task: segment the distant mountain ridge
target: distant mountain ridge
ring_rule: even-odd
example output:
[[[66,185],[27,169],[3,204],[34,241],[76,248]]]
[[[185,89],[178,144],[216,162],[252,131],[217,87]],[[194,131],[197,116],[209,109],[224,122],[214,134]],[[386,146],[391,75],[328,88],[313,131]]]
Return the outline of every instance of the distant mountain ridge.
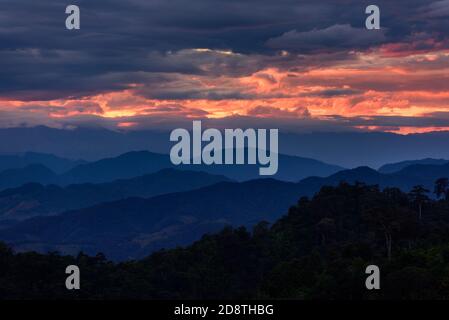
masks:
[[[219,175],[223,175],[234,180],[242,181],[260,178],[259,171],[259,165],[184,165],[174,166],[171,162],[169,155],[165,155],[146,151],[136,151],[123,154],[118,157],[104,159],[76,167],[63,175],[64,181],[70,181],[70,183],[85,182],[100,182],[111,181],[120,178],[128,178],[133,176],[137,176],[165,168],[174,168],[182,170],[201,171]],[[297,181],[310,175],[326,176],[339,171],[344,168],[324,163],[313,159],[291,156],[279,154],[279,169],[278,173],[269,177],[287,181]]]
[[[40,217],[27,220],[1,232],[0,237],[10,243],[18,250],[57,250],[68,253],[75,254],[80,250],[90,253],[101,251],[113,258],[119,260],[144,256],[157,249],[190,243],[205,233],[216,231],[227,225],[250,225],[261,220],[273,221],[296,201],[300,191],[294,183],[277,181],[272,179],[263,179],[240,183],[230,182],[223,182],[196,190],[162,195],[147,199],[137,198],[130,198],[114,202],[99,204],[89,208],[69,212],[53,217]]]
[[[98,204],[91,207],[68,212],[52,217],[39,217],[26,220],[14,226],[4,229],[0,235],[0,240],[6,240],[19,250],[57,250],[67,253],[74,254],[81,250],[93,254],[100,251],[117,260],[141,257],[155,250],[189,244],[205,233],[216,231],[226,225],[243,225],[250,226],[260,220],[273,221],[285,214],[289,207],[298,201],[300,197],[313,195],[324,185],[336,185],[343,181],[350,183],[361,182],[368,184],[377,184],[381,187],[398,187],[408,192],[414,185],[421,184],[431,190],[436,179],[442,177],[449,177],[449,164],[437,166],[433,165],[418,165],[410,166],[394,174],[382,174],[368,167],[361,167],[349,170],[344,170],[325,178],[311,177],[304,179],[297,183],[285,182],[272,179],[261,179],[244,182],[221,182],[195,190],[166,194],[147,199],[137,198],[129,198],[114,202]]]
[[[160,192],[165,194],[146,199],[133,197],[111,202],[97,203],[101,201],[108,201],[120,194],[133,196],[123,186],[131,184],[133,190],[139,190],[135,195],[150,196],[158,194],[149,187],[139,188],[139,182],[146,177],[132,178],[133,182],[121,180],[107,183],[69,186],[65,188],[50,186],[45,187],[32,185],[0,192],[0,208],[14,207],[17,216],[26,217],[29,212],[46,206],[47,213],[56,207],[63,209],[76,209],[51,217],[35,217],[11,226],[11,219],[6,214],[0,239],[10,242],[17,250],[59,250],[68,254],[82,250],[93,254],[100,251],[117,260],[143,256],[154,250],[188,244],[208,232],[213,232],[227,225],[250,225],[261,220],[274,221],[282,215],[302,196],[310,196],[326,185],[336,185],[342,181],[350,183],[359,182],[384,187],[397,187],[407,192],[415,185],[422,185],[431,191],[436,178],[449,177],[449,162],[441,165],[425,164],[420,160],[406,162],[410,164],[396,172],[385,174],[365,166],[336,172],[326,177],[309,177],[296,182],[286,182],[273,179],[259,179],[243,182],[227,182],[219,181],[193,190],[171,189],[173,185],[190,178],[172,179]],[[67,179],[89,179],[99,181],[132,175],[137,175],[149,170],[156,170],[164,166],[168,156],[141,151],[78,166],[61,176]],[[88,206],[90,200],[93,205],[85,208],[70,207],[71,200]],[[205,166],[184,166],[200,170]],[[62,201],[55,206],[55,200],[59,197]],[[43,174],[48,173],[42,168],[38,168]],[[243,174],[237,170],[231,174]],[[88,195],[96,195],[93,201]],[[176,174],[199,174],[198,172]],[[176,172],[171,169],[161,172]],[[79,192],[80,198],[75,197]]]
[[[121,155],[117,157],[107,158],[97,161],[79,165],[62,174],[57,175],[49,169],[45,170],[43,165],[32,165],[19,169],[9,170],[4,175],[9,178],[0,183],[0,189],[17,187],[23,184],[32,182],[44,184],[51,184],[64,185],[86,183],[101,183],[110,182],[119,179],[127,179],[153,173],[163,169],[174,168],[179,170],[200,171],[212,174],[225,176],[233,180],[243,181],[260,178],[258,165],[182,165],[176,166],[172,164],[169,155],[160,154],[148,151],[133,151]],[[269,177],[287,181],[297,181],[309,175],[326,176],[339,171],[343,168],[311,159],[291,156],[279,155],[279,170],[277,174]],[[0,177],[4,174],[0,172]]]
[[[148,151],[133,151],[121,155],[117,157],[103,159],[78,166],[61,175],[60,180],[60,184],[87,183],[101,183],[111,181],[118,179],[123,179],[135,177],[156,172],[163,169],[175,167],[170,162],[169,156]]]
[[[361,182],[372,185],[378,185],[382,188],[389,187],[396,187],[402,189],[405,193],[411,190],[413,186],[421,185],[433,192],[434,183],[438,178],[445,177],[449,177],[449,163],[442,165],[427,165],[417,164],[406,167],[399,171],[389,174],[384,174],[368,167],[361,167],[349,170],[344,170],[325,178],[315,177],[310,177],[301,181],[300,184],[307,184],[316,189],[317,186],[328,185],[336,186],[341,181],[345,181],[349,183]]]
[[[378,169],[379,172],[387,174],[397,172],[409,166],[414,165],[420,164],[421,165],[441,165],[449,163],[449,160],[443,159],[439,159],[425,158],[427,159],[417,160],[412,160],[404,161],[396,163],[386,164],[382,166]]]
[[[16,187],[28,183],[35,182],[39,182],[43,184],[59,183],[59,176],[51,170],[45,166],[40,164],[32,164],[22,168],[10,169],[0,172],[0,190],[12,187]]]
[[[449,132],[436,132],[404,135],[380,132],[332,132],[296,133],[280,128],[279,135],[279,153],[289,155],[294,155],[314,159],[348,168],[363,165],[377,168],[387,163],[393,163],[411,159],[434,158],[442,158],[449,159]],[[134,150],[151,150],[158,153],[168,154],[172,144],[169,143],[170,127],[163,130],[131,130],[117,131],[100,128],[82,127],[71,129],[59,129],[42,126],[32,127],[0,128],[0,153],[14,153],[30,151],[53,154],[67,158],[80,158],[90,161],[96,161],[103,158],[116,156]],[[186,121],[186,127],[191,128],[191,122]]]
[[[230,180],[226,177],[199,172],[183,171],[171,169],[164,169],[155,173],[129,179],[117,180],[108,183],[96,184],[75,184],[64,187],[53,185],[44,186],[36,183],[26,184],[18,188],[8,189],[0,192],[0,220],[22,220],[30,217],[52,215],[65,211],[91,206],[99,203],[106,202],[132,197],[150,197],[162,194],[191,190],[221,182]]]
[[[40,164],[44,166],[57,173],[62,173],[68,171],[76,166],[87,162],[83,160],[72,160],[64,158],[59,157],[52,154],[48,154],[32,152],[23,152],[25,153],[5,154],[0,154],[0,172],[11,169],[17,169],[26,167],[30,165]]]

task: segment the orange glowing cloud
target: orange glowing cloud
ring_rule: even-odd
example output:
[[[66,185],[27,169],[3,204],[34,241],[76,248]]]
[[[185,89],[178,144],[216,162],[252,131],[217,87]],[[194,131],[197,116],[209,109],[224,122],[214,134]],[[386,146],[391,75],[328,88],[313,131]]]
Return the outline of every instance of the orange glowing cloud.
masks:
[[[1,110],[34,112],[44,114],[51,118],[60,118],[84,115],[122,119],[117,126],[121,128],[132,128],[138,123],[125,119],[140,116],[145,117],[160,116],[170,118],[221,118],[238,115],[265,118],[298,118],[311,117],[319,119],[332,115],[345,117],[380,116],[418,117],[437,112],[449,112],[449,51],[443,49],[431,52],[421,52],[413,49],[405,50],[399,45],[386,45],[377,50],[355,54],[356,58],[335,65],[311,67],[307,69],[297,68],[266,67],[247,75],[188,75],[176,74],[163,83],[149,84],[131,84],[124,90],[107,92],[79,99],[36,101],[5,100],[1,102]],[[430,126],[426,128],[402,127],[393,130],[400,133],[423,132],[449,128]],[[374,130],[381,129],[381,127],[367,126],[362,129]],[[223,52],[232,58],[232,52]]]

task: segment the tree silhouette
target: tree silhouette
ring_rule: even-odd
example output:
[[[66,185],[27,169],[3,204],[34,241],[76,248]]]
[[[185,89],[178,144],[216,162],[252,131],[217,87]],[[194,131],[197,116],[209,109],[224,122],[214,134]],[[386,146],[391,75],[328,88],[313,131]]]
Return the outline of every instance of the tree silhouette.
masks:
[[[418,208],[418,218],[420,222],[422,219],[422,205],[429,201],[429,199],[426,194],[429,193],[429,190],[425,188],[421,185],[418,185],[413,187],[409,194],[409,196],[411,200]]]
[[[364,218],[379,231],[383,234],[386,251],[388,260],[391,260],[392,256],[393,237],[400,232],[401,226],[407,219],[407,211],[406,207],[408,204],[408,200],[400,190],[396,188],[386,188],[382,193],[375,193],[369,198],[367,199],[363,211]]]
[[[322,218],[317,225],[317,230],[320,234],[321,238],[321,243],[323,246],[325,245],[329,235],[330,235],[334,232],[336,228],[335,224],[335,220],[330,218]]]
[[[444,196],[446,200],[449,200],[449,189],[448,191],[449,183],[449,179],[447,178],[438,178],[435,183],[435,187],[434,192],[438,198],[441,198],[441,196]]]

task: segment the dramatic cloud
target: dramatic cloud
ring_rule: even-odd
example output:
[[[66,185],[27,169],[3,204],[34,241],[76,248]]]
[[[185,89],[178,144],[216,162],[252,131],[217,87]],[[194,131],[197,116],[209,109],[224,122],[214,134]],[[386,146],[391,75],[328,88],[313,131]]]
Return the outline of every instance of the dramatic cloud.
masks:
[[[439,1],[431,3],[426,9],[425,16],[430,18],[441,17],[449,17],[449,1],[447,0],[441,0],[443,1]]]
[[[348,24],[344,25],[335,25],[322,30],[315,29],[311,31],[299,32],[296,30],[292,30],[285,33],[282,36],[268,40],[267,45],[273,48],[288,50],[299,52],[322,51],[332,47],[333,50],[340,49],[361,49],[380,44],[386,41],[385,31],[383,30],[369,32],[365,29],[354,28]]]
[[[380,0],[376,3],[381,9],[381,30],[365,30],[365,3],[354,0],[279,0],[228,0],[171,0],[118,0],[74,1],[81,9],[81,31],[65,30],[65,3],[57,0],[3,0],[0,15],[0,98],[1,126],[46,124],[56,126],[86,123],[131,128],[167,121],[173,123],[178,119],[204,118],[211,119],[231,119],[269,121],[286,127],[299,126],[318,128],[324,123],[333,128],[342,127],[363,130],[418,130],[448,128],[445,121],[439,122],[435,115],[449,113],[449,2],[421,0]]]

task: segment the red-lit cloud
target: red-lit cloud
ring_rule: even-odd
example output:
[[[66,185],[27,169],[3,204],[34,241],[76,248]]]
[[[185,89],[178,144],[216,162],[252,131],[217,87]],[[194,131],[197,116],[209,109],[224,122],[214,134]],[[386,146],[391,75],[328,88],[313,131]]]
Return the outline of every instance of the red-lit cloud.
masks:
[[[48,41],[28,27],[9,20],[12,26],[9,30],[0,23],[0,35],[4,41],[0,49],[0,67],[4,75],[0,76],[0,126],[13,126],[42,124],[56,126],[65,124],[103,121],[123,129],[195,119],[249,119],[270,120],[277,125],[298,123],[298,129],[304,123],[339,124],[357,130],[379,130],[403,133],[449,129],[449,120],[436,117],[449,111],[449,41],[447,17],[448,1],[380,1],[383,11],[382,30],[368,31],[360,24],[364,13],[355,18],[362,7],[350,1],[324,1],[319,5],[312,1],[300,1],[294,7],[290,1],[280,1],[274,8],[272,2],[262,1],[259,8],[246,4],[240,4],[239,16],[235,16],[236,7],[212,1],[196,0],[196,5],[206,13],[198,17],[192,8],[186,8],[182,15],[164,9],[171,9],[166,3],[157,1],[152,8],[153,20],[142,14],[149,7],[146,2],[137,0],[134,7],[120,7],[134,17],[131,23],[109,7],[104,14],[121,22],[125,29],[117,30],[115,25],[100,24],[93,16],[86,16],[87,29],[71,37],[50,30],[52,16],[39,21],[54,41]],[[18,12],[22,0],[5,7],[6,12]],[[41,8],[52,5],[44,0]],[[220,6],[220,12],[210,2]]]

